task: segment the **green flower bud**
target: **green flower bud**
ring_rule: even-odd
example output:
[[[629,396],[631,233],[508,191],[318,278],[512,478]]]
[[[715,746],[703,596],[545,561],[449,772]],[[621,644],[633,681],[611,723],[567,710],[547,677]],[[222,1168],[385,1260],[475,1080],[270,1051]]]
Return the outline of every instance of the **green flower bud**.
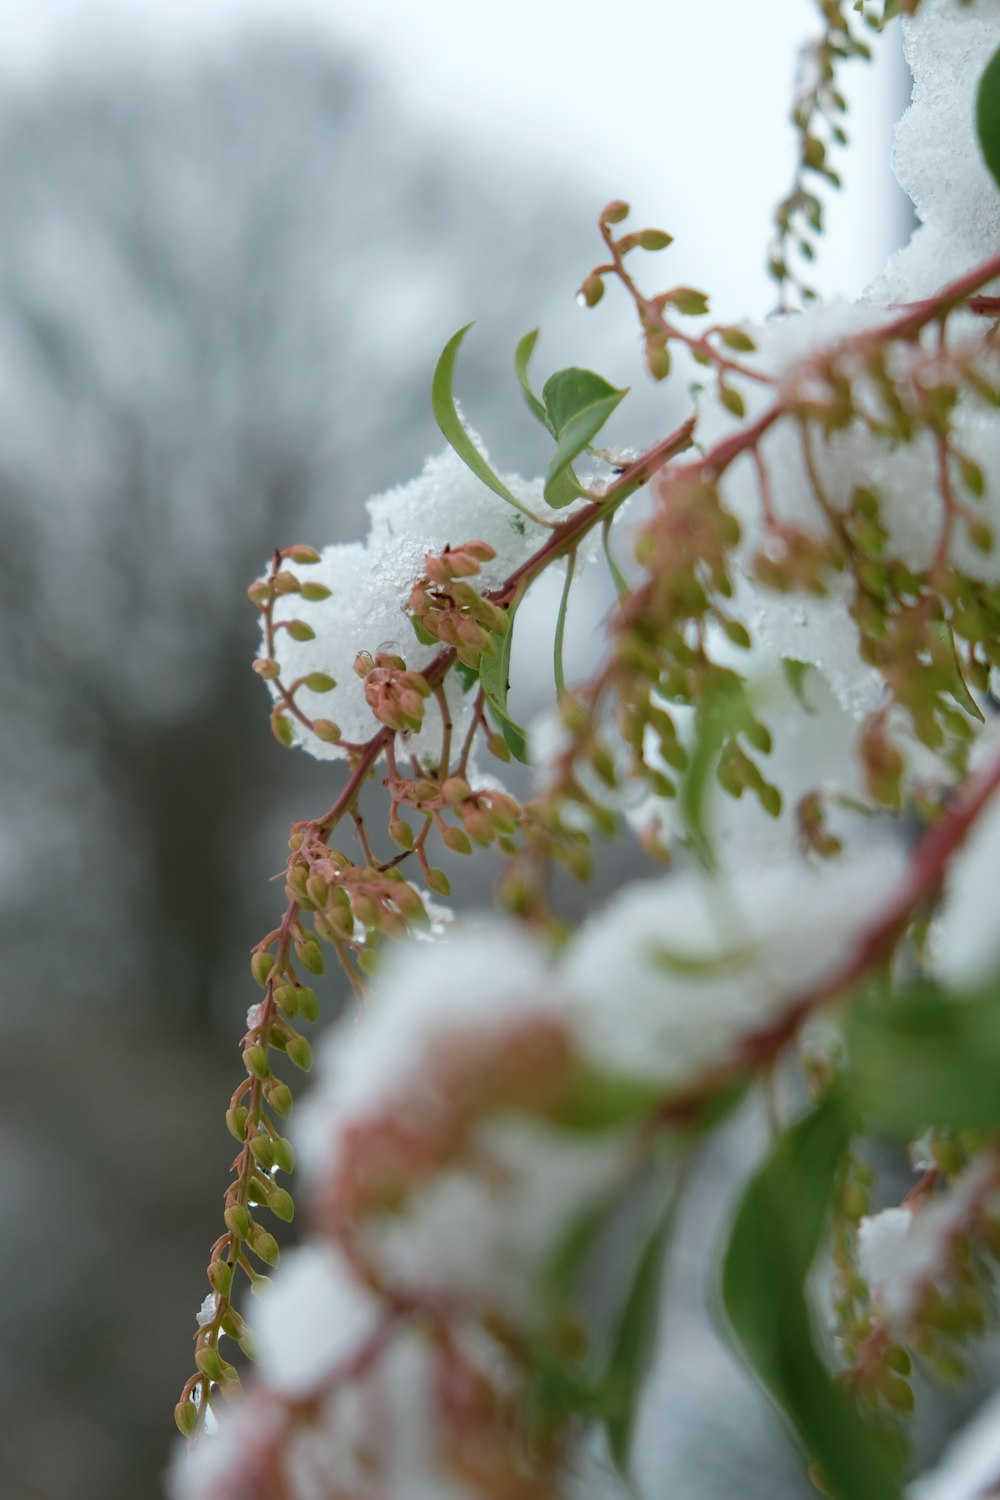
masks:
[[[266,1264],[273,1267],[277,1264],[280,1257],[280,1251],[277,1242],[273,1236],[258,1225],[254,1225],[252,1234],[249,1241],[250,1247],[255,1255]]]
[[[294,1169],[295,1161],[295,1156],[293,1148],[289,1140],[281,1136],[273,1138],[273,1143],[275,1155],[275,1165],[286,1174],[291,1174]]]
[[[342,732],[339,726],[333,721],[323,718],[312,720],[313,733],[323,742],[336,742],[342,738]]]
[[[265,1085],[264,1091],[267,1102],[276,1113],[285,1119],[290,1114],[293,1104],[293,1097],[289,1086],[283,1082],[272,1077]]]
[[[242,1143],[246,1137],[246,1123],[248,1112],[245,1106],[229,1107],[226,1113],[226,1121],[227,1127],[236,1140]]]
[[[228,1228],[236,1239],[247,1239],[251,1233],[253,1222],[249,1210],[243,1205],[234,1202],[224,1210],[224,1220]]]
[[[311,938],[304,938],[296,944],[296,953],[303,965],[313,973],[322,974],[324,969],[324,961],[322,951],[318,942]]]
[[[269,976],[273,970],[275,961],[273,955],[268,950],[260,950],[253,954],[251,960],[251,969],[253,977],[258,985],[265,988]]]
[[[218,1259],[212,1261],[208,1268],[208,1278],[214,1290],[222,1297],[228,1299],[232,1288],[233,1276],[233,1270],[231,1265],[225,1261]]]
[[[294,1202],[290,1193],[281,1187],[273,1186],[268,1199],[268,1207],[275,1216],[284,1222],[291,1222],[294,1216]]]
[[[290,748],[293,742],[294,733],[292,721],[288,714],[276,709],[272,712],[271,721],[271,730],[277,740],[286,748]]]
[[[278,1007],[287,1018],[292,1018],[296,1015],[298,1008],[298,990],[294,985],[286,984],[281,986],[274,991],[274,1000]]]
[[[447,898],[451,892],[450,880],[442,869],[431,867],[425,873],[424,877],[427,887],[435,894]]]
[[[467,834],[461,829],[454,827],[445,827],[440,831],[442,841],[452,852],[464,855],[472,854],[472,844]]]
[[[275,1157],[273,1144],[269,1135],[265,1132],[259,1132],[250,1139],[249,1146],[254,1159],[265,1171],[269,1171],[274,1163]]]
[[[314,564],[320,562],[320,555],[316,549],[310,546],[302,544],[295,544],[283,550],[282,556],[300,565]]]
[[[332,591],[325,585],[314,582],[308,582],[301,585],[301,596],[308,601],[321,601],[330,597]]]
[[[299,1012],[307,1022],[314,1023],[317,1019],[319,1010],[318,1001],[315,991],[308,987],[301,987],[298,992]]]
[[[289,635],[298,642],[306,642],[315,639],[315,631],[308,623],[297,618],[288,621],[282,622]]]
[[[308,1071],[312,1063],[312,1049],[307,1039],[299,1034],[287,1039],[286,1052],[289,1058],[296,1066],[304,1071]]]
[[[199,1371],[209,1379],[213,1381],[222,1380],[225,1364],[216,1346],[206,1344],[197,1349],[195,1353],[195,1363]]]
[[[242,1056],[248,1072],[261,1079],[266,1079],[270,1073],[270,1068],[267,1050],[262,1046],[254,1044],[244,1049]]]
[[[336,681],[328,673],[316,671],[308,675],[305,680],[305,686],[314,693],[321,694],[331,691],[336,687]]]
[[[193,1400],[189,1398],[177,1403],[174,1409],[174,1417],[177,1426],[182,1435],[189,1436],[194,1432],[198,1424],[199,1416],[199,1408]]]

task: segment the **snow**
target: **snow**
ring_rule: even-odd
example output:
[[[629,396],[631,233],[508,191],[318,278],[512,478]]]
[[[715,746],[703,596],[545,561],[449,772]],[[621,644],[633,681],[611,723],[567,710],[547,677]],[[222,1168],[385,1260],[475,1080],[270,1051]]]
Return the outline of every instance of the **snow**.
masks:
[[[285,682],[318,670],[330,674],[338,686],[320,695],[301,688],[295,699],[307,717],[332,719],[348,742],[365,743],[379,727],[365,701],[363,685],[352,669],[358,651],[395,650],[404,657],[409,670],[427,667],[443,648],[419,644],[406,612],[411,587],[423,571],[425,553],[472,540],[486,540],[497,553],[470,582],[483,593],[496,588],[543,543],[549,532],[488,489],[450,449],[427,462],[419,478],[367,501],[371,527],[366,541],[328,546],[321,554],[320,563],[295,569],[302,582],[320,583],[331,589],[331,598],[310,602],[294,594],[284,596],[275,608],[275,620],[302,619],[314,629],[313,641],[295,642],[283,630],[277,634],[276,652]],[[435,705],[429,704],[422,730],[406,739],[408,752],[437,760],[442,726]],[[451,674],[445,688],[457,737],[467,729],[472,706],[456,674]],[[295,741],[319,759],[343,758],[347,752],[294,722]],[[537,514],[546,512],[540,479],[526,484],[518,476],[502,476],[507,487]]]
[[[936,1468],[915,1482],[908,1491],[909,1500],[983,1500],[995,1493],[1000,1482],[1000,1392],[995,1392],[980,1408],[973,1418],[950,1444]]]
[[[904,1337],[910,1321],[918,1314],[922,1293],[931,1282],[947,1273],[956,1235],[969,1225],[969,1218],[996,1180],[996,1163],[992,1153],[986,1153],[964,1170],[944,1192],[915,1208],[906,1207],[892,1208],[862,1219],[859,1227],[859,1270],[869,1285],[877,1311],[897,1337]]]
[[[311,1242],[287,1253],[270,1287],[254,1302],[253,1314],[258,1358],[264,1381],[273,1388],[292,1398],[309,1393],[340,1360],[347,1358],[371,1334],[377,1324],[380,1309],[375,1299],[356,1279],[336,1249],[322,1242]]]
[[[987,981],[994,974],[1000,955],[1000,936],[997,931],[996,877],[1000,862],[1000,796],[995,796],[977,821],[964,847],[951,860],[946,880],[943,904],[932,928],[931,966],[941,979],[957,989],[971,988]],[[982,733],[973,750],[971,759],[973,770],[981,767],[1000,751],[1000,726],[992,723]]]
[[[696,1081],[707,1069],[730,1058],[746,1035],[773,1022],[793,1000],[832,974],[850,956],[853,937],[874,920],[898,882],[903,860],[897,850],[886,847],[816,868],[794,859],[763,868],[747,868],[718,883],[694,869],[628,887],[585,923],[571,945],[560,974],[568,992],[573,1023],[595,1065],[670,1088]]]
[[[437,1040],[461,1030],[466,1034],[488,1033],[519,1018],[556,1013],[549,960],[542,946],[512,923],[473,920],[451,926],[439,942],[417,946],[400,945],[388,953],[363,1011],[354,1025],[329,1033],[322,1046],[313,1091],[298,1112],[293,1132],[300,1169],[309,1184],[329,1168],[333,1136],[340,1123],[360,1113],[371,1114],[428,1072]]]
[[[1000,191],[985,166],[975,132],[974,97],[982,71],[1000,41],[1000,4],[995,0],[977,0],[966,8],[949,0],[923,0],[916,20],[904,22],[905,54],[914,76],[912,103],[898,125],[892,163],[897,179],[914,203],[921,225],[907,246],[893,256],[869,293],[882,302],[905,302],[927,297],[977,263],[995,254],[1000,243]]]

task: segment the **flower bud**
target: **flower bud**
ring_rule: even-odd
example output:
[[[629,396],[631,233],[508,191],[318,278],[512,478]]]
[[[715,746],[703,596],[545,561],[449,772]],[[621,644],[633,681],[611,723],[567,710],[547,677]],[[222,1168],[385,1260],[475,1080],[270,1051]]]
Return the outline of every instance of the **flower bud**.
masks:
[[[225,1364],[216,1346],[206,1344],[197,1349],[195,1353],[195,1363],[199,1371],[209,1379],[213,1381],[222,1380]]]
[[[232,1203],[225,1209],[223,1217],[228,1229],[238,1239],[246,1239],[250,1235],[253,1223],[249,1210],[243,1205],[236,1203]]]
[[[402,849],[412,850],[414,842],[414,834],[410,825],[404,819],[396,818],[390,821],[388,830],[390,838]]]
[[[228,1298],[232,1287],[233,1277],[233,1268],[228,1262],[218,1259],[212,1261],[208,1268],[208,1278],[214,1290],[223,1298]]]
[[[326,585],[316,582],[307,582],[300,585],[301,595],[303,599],[313,602],[323,601],[331,596],[331,591]]]
[[[299,642],[307,642],[315,639],[315,631],[308,623],[297,618],[287,621],[281,622],[291,638]]]
[[[442,841],[448,849],[455,853],[467,855],[472,854],[472,845],[470,840],[463,830],[455,827],[446,827],[440,830],[440,834]]]
[[[266,1172],[274,1165],[274,1150],[271,1138],[264,1130],[254,1135],[249,1142],[249,1147],[254,1159]]]
[[[288,714],[276,708],[273,712],[271,718],[271,725],[272,733],[284,747],[290,748],[293,742],[294,732],[292,722]]]
[[[300,565],[314,564],[320,562],[320,555],[316,549],[310,546],[302,544],[295,544],[283,550],[282,556]]]
[[[425,871],[424,877],[427,887],[435,894],[447,898],[451,892],[450,880],[442,869],[431,867]]]
[[[277,1186],[273,1186],[268,1198],[268,1207],[275,1216],[284,1222],[291,1222],[294,1217],[294,1202],[291,1195],[284,1189]]]
[[[453,805],[471,796],[471,788],[468,781],[464,777],[456,775],[446,779],[441,788],[442,796],[446,802]]]
[[[174,1418],[177,1426],[182,1435],[189,1436],[194,1432],[198,1424],[199,1416],[199,1408],[193,1400],[189,1398],[177,1403],[174,1409]]]
[[[268,950],[260,950],[253,954],[251,960],[251,972],[256,983],[262,987],[266,986],[268,978],[274,967],[274,957]]]
[[[318,1019],[318,1001],[315,991],[311,988],[303,986],[298,991],[298,1010],[306,1021],[313,1023]]]
[[[275,592],[280,595],[299,592],[301,587],[299,580],[295,575],[288,571],[282,570],[275,575],[271,581],[271,585]]]
[[[274,680],[280,676],[280,665],[275,658],[262,657],[255,660],[252,664],[252,670],[265,680]]]
[[[336,687],[336,680],[326,672],[317,671],[309,674],[305,680],[305,686],[311,691],[318,694],[329,692]]]
[[[227,1127],[236,1140],[242,1143],[246,1137],[246,1123],[248,1112],[245,1106],[230,1107],[226,1113],[226,1121]]]
[[[277,1136],[272,1138],[275,1154],[275,1164],[279,1169],[287,1174],[291,1174],[294,1169],[295,1161],[295,1154],[290,1141],[286,1138]]]
[[[342,738],[341,727],[329,719],[321,718],[312,721],[312,729],[317,738],[324,742],[336,742]]]
[[[298,1008],[298,990],[294,985],[286,984],[281,986],[274,991],[274,1001],[285,1016],[292,1018],[296,1015]]]
[[[253,1253],[266,1264],[273,1267],[278,1263],[280,1256],[280,1251],[275,1237],[258,1225],[254,1225],[253,1232],[249,1242]]]
[[[270,1073],[268,1054],[264,1047],[255,1044],[244,1049],[242,1056],[248,1072],[261,1079],[266,1079]]]
[[[302,964],[312,972],[318,974],[322,974],[324,969],[324,961],[322,951],[319,944],[315,939],[304,937],[296,943],[296,953]]]
[[[312,1049],[307,1039],[300,1035],[294,1035],[287,1040],[286,1053],[290,1060],[299,1068],[304,1071],[308,1071],[312,1063]]]
[[[265,1097],[270,1107],[283,1118],[287,1118],[291,1111],[293,1103],[293,1098],[291,1090],[288,1085],[278,1079],[271,1077],[264,1086]]]

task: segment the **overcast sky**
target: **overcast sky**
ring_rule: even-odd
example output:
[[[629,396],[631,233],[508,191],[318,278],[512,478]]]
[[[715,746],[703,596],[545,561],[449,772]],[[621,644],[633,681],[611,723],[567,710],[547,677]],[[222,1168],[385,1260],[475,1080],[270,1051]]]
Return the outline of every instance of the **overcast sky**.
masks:
[[[161,55],[221,41],[252,20],[306,18],[311,24],[350,41],[390,82],[400,101],[465,138],[483,137],[516,159],[556,162],[593,194],[595,211],[611,196],[629,198],[644,223],[659,224],[675,233],[670,278],[710,284],[717,314],[766,312],[772,298],[762,268],[770,207],[788,183],[793,138],[786,121],[796,67],[796,48],[816,29],[812,0],[633,0],[418,0],[132,0],[0,0],[0,66],[23,73],[46,68],[55,55],[116,52],[137,42]],[[892,121],[905,101],[905,77],[894,36],[873,69],[854,62],[844,72],[854,109],[848,193],[831,207],[829,241],[816,280],[824,292],[855,293],[875,274],[905,221],[886,161]]]

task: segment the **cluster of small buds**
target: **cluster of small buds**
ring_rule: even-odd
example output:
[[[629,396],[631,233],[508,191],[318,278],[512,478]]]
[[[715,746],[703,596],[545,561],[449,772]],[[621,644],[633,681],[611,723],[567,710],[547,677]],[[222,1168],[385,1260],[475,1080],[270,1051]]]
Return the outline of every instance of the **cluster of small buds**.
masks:
[[[426,820],[426,828],[434,827],[446,848],[455,854],[471,855],[474,845],[485,847],[496,844],[503,853],[511,854],[516,848],[515,836],[523,812],[517,800],[500,789],[488,788],[474,790],[465,775],[457,773],[446,777],[442,783],[428,776],[408,780],[398,777],[391,780],[392,810],[389,827],[390,836],[404,851],[417,848],[423,864],[423,838],[418,846],[411,825],[399,815],[400,808],[408,808]],[[433,877],[441,874],[424,869],[429,888],[440,894],[448,894]]]
[[[314,694],[328,693],[336,687],[335,679],[324,671],[313,671],[287,684],[281,680],[281,665],[276,653],[278,633],[283,630],[296,642],[306,642],[315,639],[313,627],[300,618],[274,620],[274,609],[279,599],[296,596],[310,602],[318,602],[330,597],[332,591],[324,584],[302,580],[285,565],[290,562],[302,566],[319,563],[319,553],[309,545],[297,544],[275,553],[268,578],[257,580],[248,587],[248,597],[263,618],[264,653],[251,664],[256,674],[274,686],[277,696],[271,715],[271,729],[276,739],[288,749],[293,743],[293,715],[321,740],[332,743],[341,740],[341,729],[334,721],[324,718],[309,718],[296,704],[296,695],[303,686]]]
[[[422,725],[425,701],[431,694],[431,689],[422,673],[407,669],[404,658],[392,653],[380,651],[373,657],[369,652],[359,652],[355,659],[354,671],[364,682],[365,699],[378,721],[399,733],[419,731]]]
[[[405,878],[397,866],[381,869],[355,864],[345,852],[312,843],[304,858],[290,861],[286,887],[289,898],[313,914],[313,927],[320,938],[336,946],[353,945],[358,933],[379,933],[396,938],[405,937],[412,929],[426,927],[429,920],[420,894]]]
[[[488,543],[474,540],[455,548],[447,547],[440,553],[426,553],[424,574],[412,588],[409,599],[409,609],[419,630],[426,636],[454,649],[459,660],[469,668],[478,669],[482,655],[496,655],[495,636],[503,636],[509,627],[506,611],[484,597],[466,580],[480,572],[481,563],[494,559],[495,551]]]
[[[983,1333],[990,1315],[992,1299],[990,1263],[1000,1256],[1000,1205],[997,1198],[998,1168],[995,1152],[981,1153],[982,1141],[974,1136],[956,1137],[947,1132],[929,1138],[929,1157],[920,1180],[901,1207],[868,1218],[872,1171],[855,1168],[842,1185],[834,1234],[835,1291],[834,1306],[839,1344],[847,1367],[846,1376],[859,1397],[877,1411],[911,1413],[915,1403],[910,1379],[913,1355],[934,1378],[950,1384],[965,1377],[967,1367],[958,1348]],[[859,1243],[889,1220],[885,1233],[894,1245],[893,1263],[906,1288],[902,1296],[897,1288],[892,1307],[886,1307],[880,1286],[868,1284],[859,1270]],[[914,1237],[917,1249],[907,1247]]]
[[[618,199],[608,204],[600,216],[599,229],[612,259],[598,266],[585,277],[578,294],[578,302],[592,308],[602,299],[607,275],[619,280],[634,303],[643,335],[647,368],[654,381],[667,379],[672,369],[671,342],[684,346],[698,364],[715,368],[721,401],[739,418],[744,414],[744,401],[738,390],[727,382],[729,374],[750,375],[753,379],[769,383],[769,377],[746,368],[731,357],[735,354],[752,353],[757,345],[743,329],[729,325],[714,325],[694,335],[672,320],[673,313],[685,317],[702,317],[709,312],[709,295],[693,286],[679,285],[647,298],[625,266],[625,258],[636,249],[657,252],[673,244],[673,236],[657,227],[615,235],[612,229],[630,214],[630,205]]]

